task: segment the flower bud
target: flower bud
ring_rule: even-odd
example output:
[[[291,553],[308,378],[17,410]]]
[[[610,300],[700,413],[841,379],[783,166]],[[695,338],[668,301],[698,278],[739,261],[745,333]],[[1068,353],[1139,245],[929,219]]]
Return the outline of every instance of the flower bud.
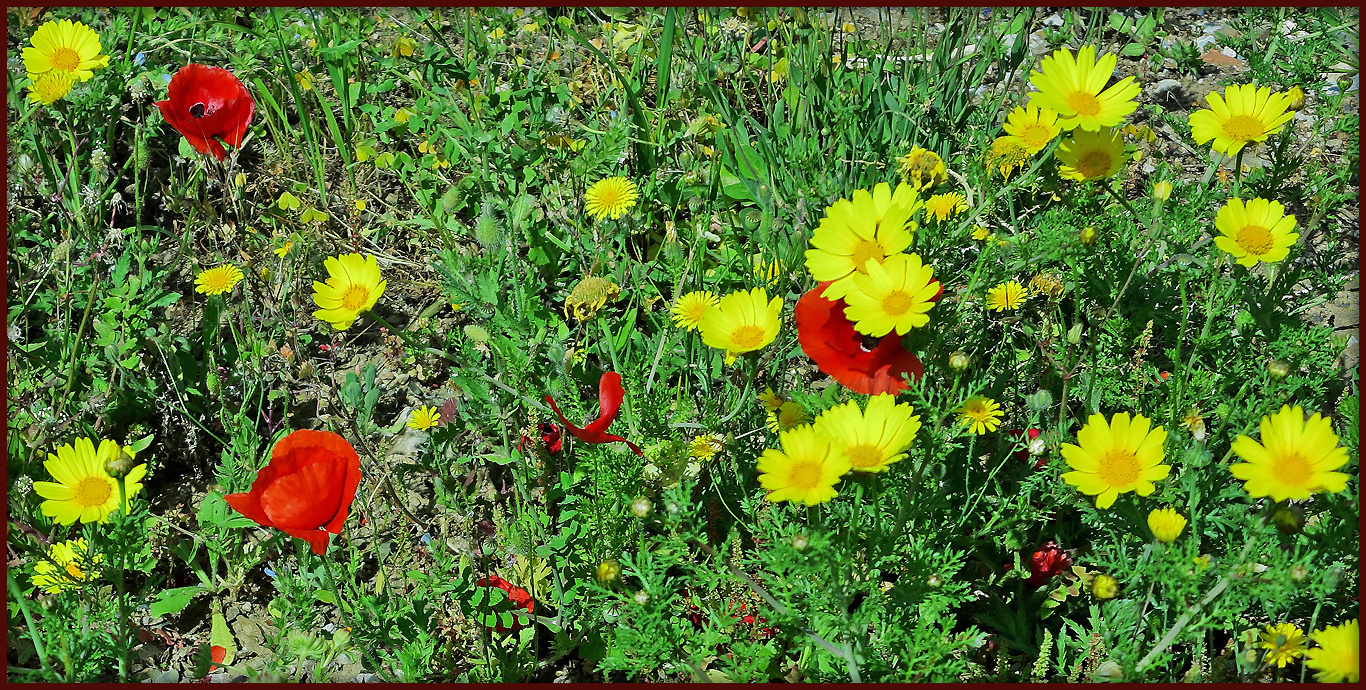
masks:
[[[804,534],[797,534],[791,539],[792,546],[799,551],[804,551],[809,545],[809,537]]]
[[[1272,520],[1276,527],[1282,534],[1291,535],[1298,533],[1303,528],[1303,507],[1285,505],[1277,508],[1272,516]]]
[[[1092,592],[1095,597],[1102,600],[1113,599],[1118,593],[1119,585],[1116,579],[1110,575],[1102,574],[1098,574],[1093,581],[1092,586]]]
[[[942,586],[943,582],[942,576],[937,573],[931,573],[928,577],[926,583],[930,588],[934,588],[936,589]]]
[[[1100,665],[1096,671],[1097,676],[1110,680],[1121,680],[1125,677],[1121,666],[1113,660],[1107,660]]]
[[[1293,86],[1286,94],[1289,99],[1289,104],[1286,108],[1290,111],[1299,111],[1303,109],[1305,105],[1305,94],[1302,88],[1298,86]]]
[[[952,370],[957,371],[962,371],[967,369],[971,364],[971,357],[965,352],[960,350],[950,354],[949,359],[949,365]]]
[[[1291,568],[1290,575],[1291,579],[1296,583],[1302,583],[1308,576],[1308,569],[1302,564],[1297,564]]]
[[[682,510],[682,506],[674,501],[666,501],[665,508],[666,512],[672,515],[678,515]]]
[[[648,603],[650,598],[648,592],[641,590],[634,594],[632,598],[635,603],[642,606]]]
[[[1156,183],[1153,188],[1152,195],[1153,199],[1159,203],[1168,201],[1173,191],[1173,186],[1171,181],[1163,180]]]
[[[110,476],[116,479],[124,477],[133,467],[135,460],[131,449],[125,446],[117,446],[111,457],[104,458],[104,469]]]
[[[1078,238],[1083,245],[1090,246],[1095,244],[1098,238],[1098,231],[1092,226],[1088,226],[1079,231]]]
[[[1272,359],[1267,362],[1266,366],[1268,373],[1273,380],[1281,380],[1287,377],[1290,373],[1290,368],[1289,364],[1281,360]]]
[[[654,509],[653,502],[644,496],[635,498],[630,504],[629,509],[632,515],[638,518],[649,518],[653,513]]]
[[[620,580],[622,570],[620,564],[614,560],[609,560],[601,563],[596,570],[596,577],[599,582],[603,584],[609,584]]]

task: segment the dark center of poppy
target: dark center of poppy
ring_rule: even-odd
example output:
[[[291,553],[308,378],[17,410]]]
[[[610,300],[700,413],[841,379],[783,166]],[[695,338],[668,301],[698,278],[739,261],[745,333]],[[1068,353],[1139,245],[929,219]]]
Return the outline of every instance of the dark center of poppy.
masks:
[[[870,352],[876,348],[880,344],[881,338],[869,335],[861,335],[860,340],[860,347],[865,352]]]
[[[206,106],[202,103],[196,103],[189,108],[190,115],[196,119],[203,118],[206,114]]]

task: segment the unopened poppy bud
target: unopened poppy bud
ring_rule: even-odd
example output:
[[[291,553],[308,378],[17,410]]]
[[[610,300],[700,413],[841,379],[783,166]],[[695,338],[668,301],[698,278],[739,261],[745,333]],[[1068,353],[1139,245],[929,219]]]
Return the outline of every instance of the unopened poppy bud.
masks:
[[[1121,680],[1125,677],[1122,668],[1119,664],[1111,660],[1107,660],[1100,665],[1096,671],[1096,675],[1111,680]]]
[[[804,551],[809,545],[809,537],[804,534],[797,534],[791,539],[792,546],[799,551]]]
[[[654,508],[653,504],[647,497],[636,497],[630,504],[629,509],[632,515],[638,518],[646,518],[653,514]]]
[[[1305,94],[1302,88],[1298,86],[1293,86],[1286,94],[1289,100],[1287,108],[1290,111],[1299,111],[1303,109],[1305,105]]]
[[[942,586],[943,580],[941,576],[937,573],[933,573],[928,576],[926,583],[931,588],[938,588]]]
[[[1302,564],[1297,564],[1291,568],[1290,574],[1292,581],[1299,583],[1304,581],[1308,576],[1308,569]]]
[[[1173,190],[1173,186],[1171,181],[1163,180],[1156,183],[1153,188],[1152,195],[1153,199],[1158,202],[1166,202],[1170,197]]]
[[[1099,574],[1094,579],[1092,585],[1092,592],[1095,597],[1103,600],[1112,599],[1118,594],[1119,584],[1114,577],[1104,574]]]
[[[644,590],[640,590],[633,595],[632,599],[637,604],[643,606],[650,600],[649,593]]]
[[[1082,244],[1087,246],[1094,245],[1098,237],[1098,233],[1093,226],[1088,226],[1079,231],[1078,238]]]
[[[971,358],[965,351],[955,351],[949,355],[949,365],[952,370],[957,371],[962,371],[967,369],[971,364]]]
[[[665,508],[666,512],[672,515],[676,515],[681,512],[682,508],[680,504],[674,501],[666,501]]]
[[[598,581],[603,584],[609,584],[618,581],[621,576],[621,566],[616,560],[610,560],[601,563],[596,570],[596,576]]]
[[[1268,361],[1266,366],[1268,373],[1273,380],[1281,380],[1287,377],[1290,372],[1290,368],[1289,364],[1281,360],[1272,359]]]

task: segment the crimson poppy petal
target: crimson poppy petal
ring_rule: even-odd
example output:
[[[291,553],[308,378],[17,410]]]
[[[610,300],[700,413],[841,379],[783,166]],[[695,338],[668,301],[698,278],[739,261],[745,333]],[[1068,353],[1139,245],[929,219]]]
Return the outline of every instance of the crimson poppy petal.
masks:
[[[617,372],[605,372],[599,382],[599,396],[601,416],[583,427],[578,427],[568,421],[559,409],[552,396],[546,394],[545,399],[570,434],[583,441],[593,444],[620,441],[626,443],[631,450],[638,455],[643,456],[641,449],[635,444],[619,436],[607,433],[606,429],[615,419],[624,398],[624,391],[620,383],[621,377]]]
[[[330,538],[330,534],[319,529],[300,529],[280,528],[283,532],[308,542],[312,551],[319,556],[325,555]]]
[[[228,505],[243,515],[264,527],[276,527],[266,514],[261,506],[259,493],[253,492],[228,494],[223,497]]]
[[[282,439],[273,449],[270,462],[258,472],[250,492],[224,497],[234,509],[264,526],[277,528],[308,541],[316,553],[324,554],[328,541],[328,532],[340,534],[361,479],[359,459],[354,450],[343,438],[331,432],[298,429]]]

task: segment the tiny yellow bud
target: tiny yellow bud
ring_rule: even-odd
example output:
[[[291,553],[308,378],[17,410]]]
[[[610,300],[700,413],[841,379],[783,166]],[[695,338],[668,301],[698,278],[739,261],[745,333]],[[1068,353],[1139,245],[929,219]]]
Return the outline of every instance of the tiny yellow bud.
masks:
[[[1092,593],[1096,598],[1104,600],[1113,598],[1118,594],[1119,584],[1115,578],[1109,575],[1103,574],[1099,574],[1094,579],[1092,585]]]
[[[1290,101],[1287,109],[1291,111],[1298,111],[1304,108],[1305,104],[1305,92],[1298,86],[1294,86],[1286,94]]]
[[[1280,360],[1273,359],[1268,361],[1266,366],[1269,375],[1275,380],[1281,380],[1287,377],[1291,372],[1289,364]]]
[[[1153,188],[1152,195],[1154,199],[1159,202],[1166,202],[1170,197],[1173,190],[1173,186],[1171,182],[1166,180],[1162,180],[1155,184]]]
[[[1081,243],[1088,246],[1095,244],[1098,238],[1098,233],[1093,226],[1088,226],[1080,231],[1078,236]]]
[[[618,581],[620,578],[622,569],[619,563],[613,559],[602,563],[597,567],[596,576],[600,583],[607,584]]]

